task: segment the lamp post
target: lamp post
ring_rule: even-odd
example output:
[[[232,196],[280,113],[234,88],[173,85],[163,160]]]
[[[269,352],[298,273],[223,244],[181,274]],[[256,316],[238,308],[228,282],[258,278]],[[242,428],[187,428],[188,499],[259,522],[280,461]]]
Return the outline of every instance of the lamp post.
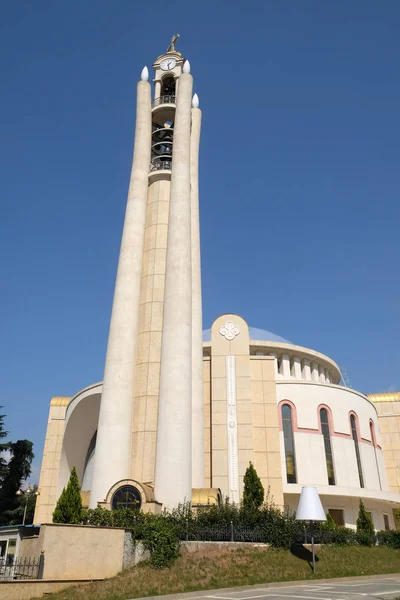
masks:
[[[27,506],[28,500],[31,494],[37,496],[41,493],[37,491],[38,490],[34,491],[29,487],[25,490],[23,490],[19,489],[16,493],[17,497],[23,495],[25,498],[25,502],[23,520],[22,525],[25,525],[26,516],[27,510]]]
[[[303,521],[309,521],[311,528],[312,555],[313,569],[314,574],[316,569],[315,562],[314,531],[313,533],[312,522],[317,521],[326,521],[326,516],[316,488],[312,486],[303,486],[302,489],[296,514],[296,520]]]

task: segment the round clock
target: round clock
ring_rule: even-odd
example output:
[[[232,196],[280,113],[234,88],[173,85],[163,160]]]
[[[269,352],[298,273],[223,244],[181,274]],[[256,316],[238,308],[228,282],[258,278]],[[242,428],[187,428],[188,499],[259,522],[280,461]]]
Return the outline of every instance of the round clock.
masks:
[[[160,68],[164,71],[168,71],[173,69],[176,65],[176,59],[172,58],[165,58],[160,64]]]

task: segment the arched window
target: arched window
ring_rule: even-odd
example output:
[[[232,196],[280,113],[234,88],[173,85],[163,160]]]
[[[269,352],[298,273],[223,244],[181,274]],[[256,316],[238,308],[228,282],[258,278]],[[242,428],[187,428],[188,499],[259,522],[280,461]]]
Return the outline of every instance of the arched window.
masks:
[[[360,486],[362,488],[364,488],[364,483],[362,471],[361,460],[359,448],[358,435],[355,415],[351,413],[350,418],[351,430],[352,436],[354,443],[356,457],[359,476]]]
[[[325,454],[327,471],[329,485],[335,485],[335,480],[333,460],[331,442],[330,428],[329,424],[328,411],[324,408],[320,408],[320,417],[321,429],[324,441]]]
[[[295,453],[292,418],[292,407],[288,404],[283,404],[281,409],[282,413],[282,425],[284,437],[285,458],[287,478],[287,483],[297,483],[295,457]]]
[[[380,488],[382,491],[382,486],[379,467],[378,459],[377,454],[377,449],[376,451],[377,446],[375,433],[375,429],[374,424],[372,420],[370,420],[370,427],[371,441],[373,445],[377,472]]]
[[[176,81],[174,77],[172,76],[166,76],[162,78],[161,87],[161,96],[164,97],[168,97],[175,98],[176,86]]]
[[[122,508],[137,509],[141,509],[142,500],[141,495],[139,491],[136,487],[130,485],[126,485],[119,488],[114,494],[111,502],[111,506],[113,510]]]

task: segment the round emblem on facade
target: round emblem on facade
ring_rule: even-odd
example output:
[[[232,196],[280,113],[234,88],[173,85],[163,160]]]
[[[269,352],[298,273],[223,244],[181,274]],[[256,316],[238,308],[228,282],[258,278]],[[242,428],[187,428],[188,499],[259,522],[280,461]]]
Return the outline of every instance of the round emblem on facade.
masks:
[[[227,321],[224,326],[223,325],[220,329],[220,333],[226,340],[230,341],[234,339],[238,334],[239,336],[240,331],[239,327],[235,325],[232,321]]]
[[[234,421],[230,421],[229,423],[229,427],[232,428],[236,427],[235,426],[235,422]]]

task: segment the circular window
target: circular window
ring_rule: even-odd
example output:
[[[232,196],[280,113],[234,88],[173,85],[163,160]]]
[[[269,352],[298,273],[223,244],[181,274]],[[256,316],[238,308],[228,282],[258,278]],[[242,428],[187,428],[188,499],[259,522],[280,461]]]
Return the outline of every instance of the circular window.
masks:
[[[112,509],[119,509],[123,508],[136,509],[140,509],[142,501],[141,495],[138,489],[133,486],[126,485],[120,488],[116,491],[112,499]]]

